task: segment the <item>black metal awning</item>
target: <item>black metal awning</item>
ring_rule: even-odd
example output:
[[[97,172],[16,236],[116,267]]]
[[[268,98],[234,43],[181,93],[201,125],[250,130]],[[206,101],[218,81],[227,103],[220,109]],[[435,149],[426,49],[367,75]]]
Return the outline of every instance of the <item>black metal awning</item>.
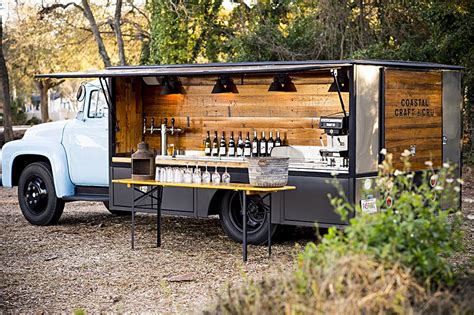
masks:
[[[379,66],[420,69],[420,68],[429,69],[461,70],[463,67],[431,63],[402,61],[372,60],[316,60],[314,61],[261,62],[227,63],[192,64],[160,65],[128,66],[119,66],[111,67],[101,70],[96,70],[76,72],[68,72],[45,74],[39,74],[34,77],[39,78],[101,78],[124,77],[141,77],[172,76],[198,76],[227,74],[231,75],[246,74],[271,73],[278,73],[283,72],[288,73],[340,68],[358,64]]]

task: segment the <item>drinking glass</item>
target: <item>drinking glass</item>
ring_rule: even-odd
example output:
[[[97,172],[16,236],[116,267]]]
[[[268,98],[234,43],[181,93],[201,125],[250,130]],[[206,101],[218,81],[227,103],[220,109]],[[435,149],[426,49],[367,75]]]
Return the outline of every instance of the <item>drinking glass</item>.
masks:
[[[171,167],[167,167],[166,170],[166,182],[173,182],[174,178],[174,176],[173,169]]]
[[[175,148],[174,144],[168,144],[167,148],[167,152],[168,156],[173,156],[171,157],[175,156]]]
[[[177,183],[182,183],[183,181],[183,170],[180,168],[175,168],[174,171],[174,182]]]
[[[210,183],[211,179],[211,176],[209,172],[208,171],[208,166],[206,163],[205,168],[205,170],[202,175],[202,182],[205,183]]]
[[[225,183],[230,183],[231,179],[231,177],[229,173],[227,171],[227,165],[225,168],[225,171],[222,176],[222,182]]]
[[[217,184],[219,184],[221,181],[221,177],[217,170],[217,166],[215,167],[215,171],[212,175],[212,183]]]
[[[200,183],[202,182],[201,171],[197,164],[196,163],[196,167],[193,174],[193,183]]]
[[[187,166],[184,172],[183,177],[183,182],[186,183],[192,183],[193,179],[192,171],[189,167],[189,164],[187,164]]]
[[[158,167],[156,167],[155,176],[155,181],[160,181],[160,175],[161,169]]]
[[[166,182],[166,168],[164,167],[160,169],[160,182]]]

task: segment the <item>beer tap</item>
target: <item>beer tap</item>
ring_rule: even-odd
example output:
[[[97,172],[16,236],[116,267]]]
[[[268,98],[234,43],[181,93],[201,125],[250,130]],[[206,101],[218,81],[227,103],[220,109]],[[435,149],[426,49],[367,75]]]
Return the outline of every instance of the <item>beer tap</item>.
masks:
[[[143,117],[143,135],[145,135],[147,131],[147,127],[146,125],[147,121],[146,117]]]
[[[173,118],[171,118],[171,125],[170,134],[173,135],[175,134],[173,133],[177,133],[178,134],[183,132],[182,128],[175,128],[175,119]]]
[[[174,118],[171,119],[171,127],[167,126],[168,122],[168,118],[164,118],[161,124],[160,128],[154,129],[155,130],[160,131],[161,139],[161,155],[163,156],[167,155],[167,135],[170,134],[172,135],[182,133],[184,132],[182,128],[179,128],[174,126],[175,122]]]
[[[150,129],[150,133],[153,134],[154,130],[155,130],[154,117],[152,117],[151,122]]]

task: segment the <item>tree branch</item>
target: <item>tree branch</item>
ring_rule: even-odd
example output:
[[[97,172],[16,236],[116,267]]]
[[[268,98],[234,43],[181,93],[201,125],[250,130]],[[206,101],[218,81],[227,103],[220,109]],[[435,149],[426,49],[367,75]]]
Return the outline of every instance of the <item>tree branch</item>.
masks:
[[[84,8],[79,5],[78,4],[73,2],[70,2],[66,4],[56,3],[45,7],[42,2],[42,9],[37,13],[39,14],[41,19],[46,15],[50,14],[51,13],[57,9],[66,9],[70,6],[72,6],[78,9],[82,12],[84,12]]]

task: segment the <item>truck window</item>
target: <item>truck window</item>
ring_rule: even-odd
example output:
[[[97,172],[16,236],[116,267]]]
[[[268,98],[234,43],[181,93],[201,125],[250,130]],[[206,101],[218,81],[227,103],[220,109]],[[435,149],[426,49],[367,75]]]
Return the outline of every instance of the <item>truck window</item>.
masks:
[[[89,106],[88,117],[91,118],[98,118],[107,117],[108,115],[108,109],[103,93],[102,93],[98,90],[92,90],[91,93],[90,97]]]

